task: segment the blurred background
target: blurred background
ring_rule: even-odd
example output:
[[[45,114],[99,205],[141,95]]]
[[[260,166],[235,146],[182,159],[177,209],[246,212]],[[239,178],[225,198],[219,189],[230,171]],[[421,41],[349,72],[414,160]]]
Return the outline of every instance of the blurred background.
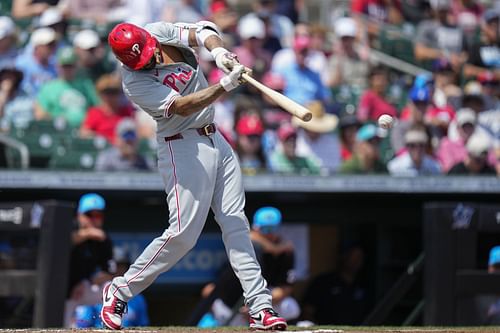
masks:
[[[498,323],[500,308],[500,279],[496,272],[500,267],[500,181],[500,0],[168,0],[47,1],[15,0],[0,3],[0,327],[98,327],[99,300],[92,298],[100,285],[128,267],[152,239],[166,228],[168,212],[160,177],[156,170],[155,121],[124,97],[118,65],[107,44],[107,34],[116,23],[126,21],[141,25],[157,21],[180,22],[213,21],[219,26],[226,44],[260,81],[310,109],[314,118],[308,123],[293,118],[249,85],[214,102],[216,125],[240,157],[247,197],[246,211],[266,279],[271,282],[275,304],[292,324],[381,325],[486,325]],[[235,281],[228,268],[219,230],[210,214],[198,245],[169,272],[163,274],[131,307],[128,326],[196,325],[205,327],[248,324],[238,287],[221,288]],[[223,75],[205,49],[197,51],[200,67],[210,83],[217,83]],[[384,113],[396,118],[392,129],[381,129],[376,121]],[[262,220],[258,212],[267,206],[278,211],[271,220]],[[86,206],[85,195],[91,195],[92,204]]]

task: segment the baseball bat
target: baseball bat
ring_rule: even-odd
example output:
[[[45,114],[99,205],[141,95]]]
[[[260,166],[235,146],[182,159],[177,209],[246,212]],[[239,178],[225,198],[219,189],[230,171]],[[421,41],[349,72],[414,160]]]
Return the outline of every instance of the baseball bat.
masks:
[[[283,109],[288,112],[306,122],[311,120],[312,114],[308,109],[276,91],[268,87],[255,79],[246,73],[242,74],[243,79],[256,88],[261,92],[267,96],[277,104]]]

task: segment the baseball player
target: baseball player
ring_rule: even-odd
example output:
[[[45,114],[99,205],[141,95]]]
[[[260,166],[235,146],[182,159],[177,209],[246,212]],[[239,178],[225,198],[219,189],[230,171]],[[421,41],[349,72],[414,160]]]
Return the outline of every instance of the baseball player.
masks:
[[[224,48],[216,25],[205,20],[195,24],[156,22],[142,28],[128,23],[121,23],[114,27],[107,38],[115,56],[124,64],[121,68],[124,91],[130,99],[157,120],[158,167],[164,183],[170,215],[169,226],[160,237],[153,240],[123,276],[117,277],[104,288],[101,317],[106,327],[119,330],[122,326],[122,317],[128,300],[145,289],[162,273],[168,270],[194,246],[203,228],[210,208],[214,211],[215,218],[221,229],[229,261],[242,286],[246,304],[250,310],[250,328],[264,330],[285,330],[288,324],[271,307],[271,296],[257,260],[249,236],[249,224],[244,212],[245,199],[240,167],[235,154],[213,123],[214,110],[211,104],[221,95],[238,87],[242,82],[241,76],[245,69],[237,60],[235,55]],[[209,86],[198,64],[192,47],[204,47],[211,52],[218,67],[226,73],[219,83]]]

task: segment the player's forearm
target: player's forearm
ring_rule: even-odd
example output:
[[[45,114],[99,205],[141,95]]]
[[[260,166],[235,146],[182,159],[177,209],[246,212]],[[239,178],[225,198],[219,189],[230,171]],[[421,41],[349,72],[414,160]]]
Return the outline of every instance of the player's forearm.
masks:
[[[169,114],[175,114],[186,117],[203,109],[208,106],[212,103],[225,92],[225,91],[221,84],[216,84],[209,87],[191,94],[184,96],[178,98],[173,102],[168,111]]]

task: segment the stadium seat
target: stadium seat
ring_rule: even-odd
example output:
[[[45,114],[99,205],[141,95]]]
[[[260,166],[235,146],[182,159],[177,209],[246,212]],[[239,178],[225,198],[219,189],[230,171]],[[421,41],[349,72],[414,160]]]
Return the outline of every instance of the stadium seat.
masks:
[[[49,168],[59,170],[94,170],[97,155],[97,151],[73,151],[69,150],[64,152],[59,152],[53,155],[51,159],[50,158]]]
[[[73,137],[69,140],[68,149],[83,152],[90,151],[88,152],[99,151],[105,149],[109,147],[109,143],[106,139],[102,137],[86,138]]]

